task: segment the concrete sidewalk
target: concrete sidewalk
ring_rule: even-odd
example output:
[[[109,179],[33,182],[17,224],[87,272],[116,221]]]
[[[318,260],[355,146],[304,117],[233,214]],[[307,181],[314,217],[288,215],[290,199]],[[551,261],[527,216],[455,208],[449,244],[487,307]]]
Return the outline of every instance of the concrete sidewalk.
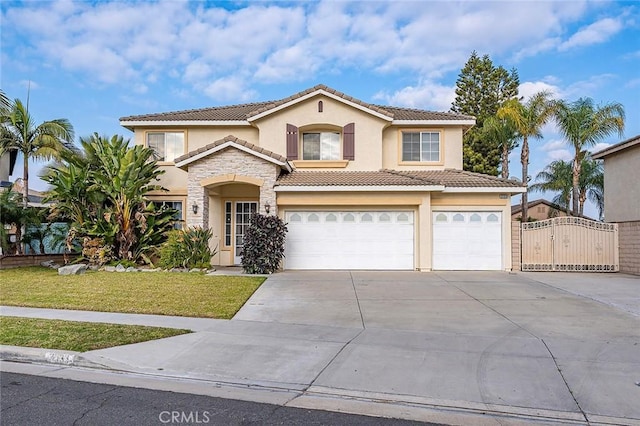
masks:
[[[640,319],[633,314],[640,289],[640,280],[625,275],[581,274],[559,277],[555,274],[363,272],[288,272],[272,275],[231,321],[172,317],[0,307],[0,314],[189,328],[197,333],[78,354],[75,365],[102,366],[106,371],[61,367],[40,373],[72,377],[95,374],[102,380],[122,380],[142,386],[166,386],[171,383],[185,391],[294,406],[457,424],[518,424],[526,422],[585,424],[640,424],[640,359]],[[3,358],[18,348],[2,347]],[[44,357],[45,351],[34,350],[32,358]],[[612,292],[602,291],[613,279]]]

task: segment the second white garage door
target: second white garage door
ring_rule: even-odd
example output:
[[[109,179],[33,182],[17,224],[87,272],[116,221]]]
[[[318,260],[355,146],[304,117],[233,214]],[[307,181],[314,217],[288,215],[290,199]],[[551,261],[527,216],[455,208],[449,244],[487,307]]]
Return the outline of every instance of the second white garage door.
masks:
[[[442,211],[433,213],[433,270],[502,270],[502,224],[500,212],[482,212]]]
[[[343,211],[295,211],[284,214],[288,229],[286,238],[285,259],[285,269],[358,269],[381,270],[414,270],[414,216],[412,211],[361,211],[357,212]]]

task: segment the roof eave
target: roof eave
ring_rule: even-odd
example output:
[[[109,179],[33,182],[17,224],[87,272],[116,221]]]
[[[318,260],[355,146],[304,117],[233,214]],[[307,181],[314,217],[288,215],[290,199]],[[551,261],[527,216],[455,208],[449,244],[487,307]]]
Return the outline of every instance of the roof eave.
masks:
[[[452,120],[393,120],[391,124],[394,125],[411,125],[440,126],[452,125],[461,126],[467,126],[472,127],[476,124],[475,120],[450,119]]]
[[[130,120],[121,120],[120,125],[131,130],[135,127],[174,127],[197,126],[251,126],[251,122],[244,120]]]
[[[523,193],[527,192],[527,187],[459,187],[447,186],[443,192],[448,193],[507,193]]]
[[[175,166],[179,168],[183,168],[187,166],[191,163],[229,147],[233,147],[247,153],[282,167],[291,173],[292,168],[288,161],[281,161],[268,155],[256,151],[232,141],[228,141],[224,143],[197,154],[175,163]]]
[[[593,153],[591,157],[594,159],[603,159],[608,156],[627,149],[640,144],[640,135],[630,139],[609,147],[595,153]]]
[[[275,192],[440,192],[446,188],[441,185],[316,185],[283,185],[279,184],[274,188]]]

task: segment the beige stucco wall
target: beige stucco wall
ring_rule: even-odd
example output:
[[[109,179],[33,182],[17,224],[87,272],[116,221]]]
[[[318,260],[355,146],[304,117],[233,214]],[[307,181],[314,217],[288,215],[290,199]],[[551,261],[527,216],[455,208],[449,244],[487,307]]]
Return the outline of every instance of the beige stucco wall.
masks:
[[[638,176],[638,170],[640,170],[640,145],[636,145],[625,150],[607,156],[604,160],[605,216],[605,222],[615,222],[636,221],[640,220],[640,185],[637,184],[638,179],[631,179],[632,176]]]
[[[301,102],[281,111],[266,116],[253,123],[260,129],[259,146],[282,155],[286,155],[286,125],[291,124],[297,126],[300,134],[306,130],[329,128],[340,129],[350,123],[355,123],[355,160],[349,162],[346,168],[341,168],[337,170],[379,170],[382,166],[382,129],[389,123],[382,119],[333,99],[322,95],[319,95]],[[318,101],[323,101],[323,112],[318,111]]]
[[[423,127],[404,127],[392,126],[385,129],[383,133],[383,161],[382,166],[387,169],[410,170],[443,170],[447,168],[462,169],[462,149],[463,131],[462,127],[447,127],[443,126]],[[417,164],[403,164],[401,160],[401,131],[411,129],[425,131],[433,130],[441,132],[442,155],[441,162],[437,163]]]

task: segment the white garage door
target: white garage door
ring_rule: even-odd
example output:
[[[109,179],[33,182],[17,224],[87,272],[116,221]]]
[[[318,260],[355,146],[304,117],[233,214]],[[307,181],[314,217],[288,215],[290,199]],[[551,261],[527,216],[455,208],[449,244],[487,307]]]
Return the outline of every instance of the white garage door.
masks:
[[[412,211],[364,211],[357,212],[341,211],[303,212],[286,212],[285,218],[288,228],[285,251],[285,269],[358,269],[381,270],[414,270],[414,216]]]
[[[502,212],[479,212],[444,211],[433,213],[433,270],[502,270]]]

